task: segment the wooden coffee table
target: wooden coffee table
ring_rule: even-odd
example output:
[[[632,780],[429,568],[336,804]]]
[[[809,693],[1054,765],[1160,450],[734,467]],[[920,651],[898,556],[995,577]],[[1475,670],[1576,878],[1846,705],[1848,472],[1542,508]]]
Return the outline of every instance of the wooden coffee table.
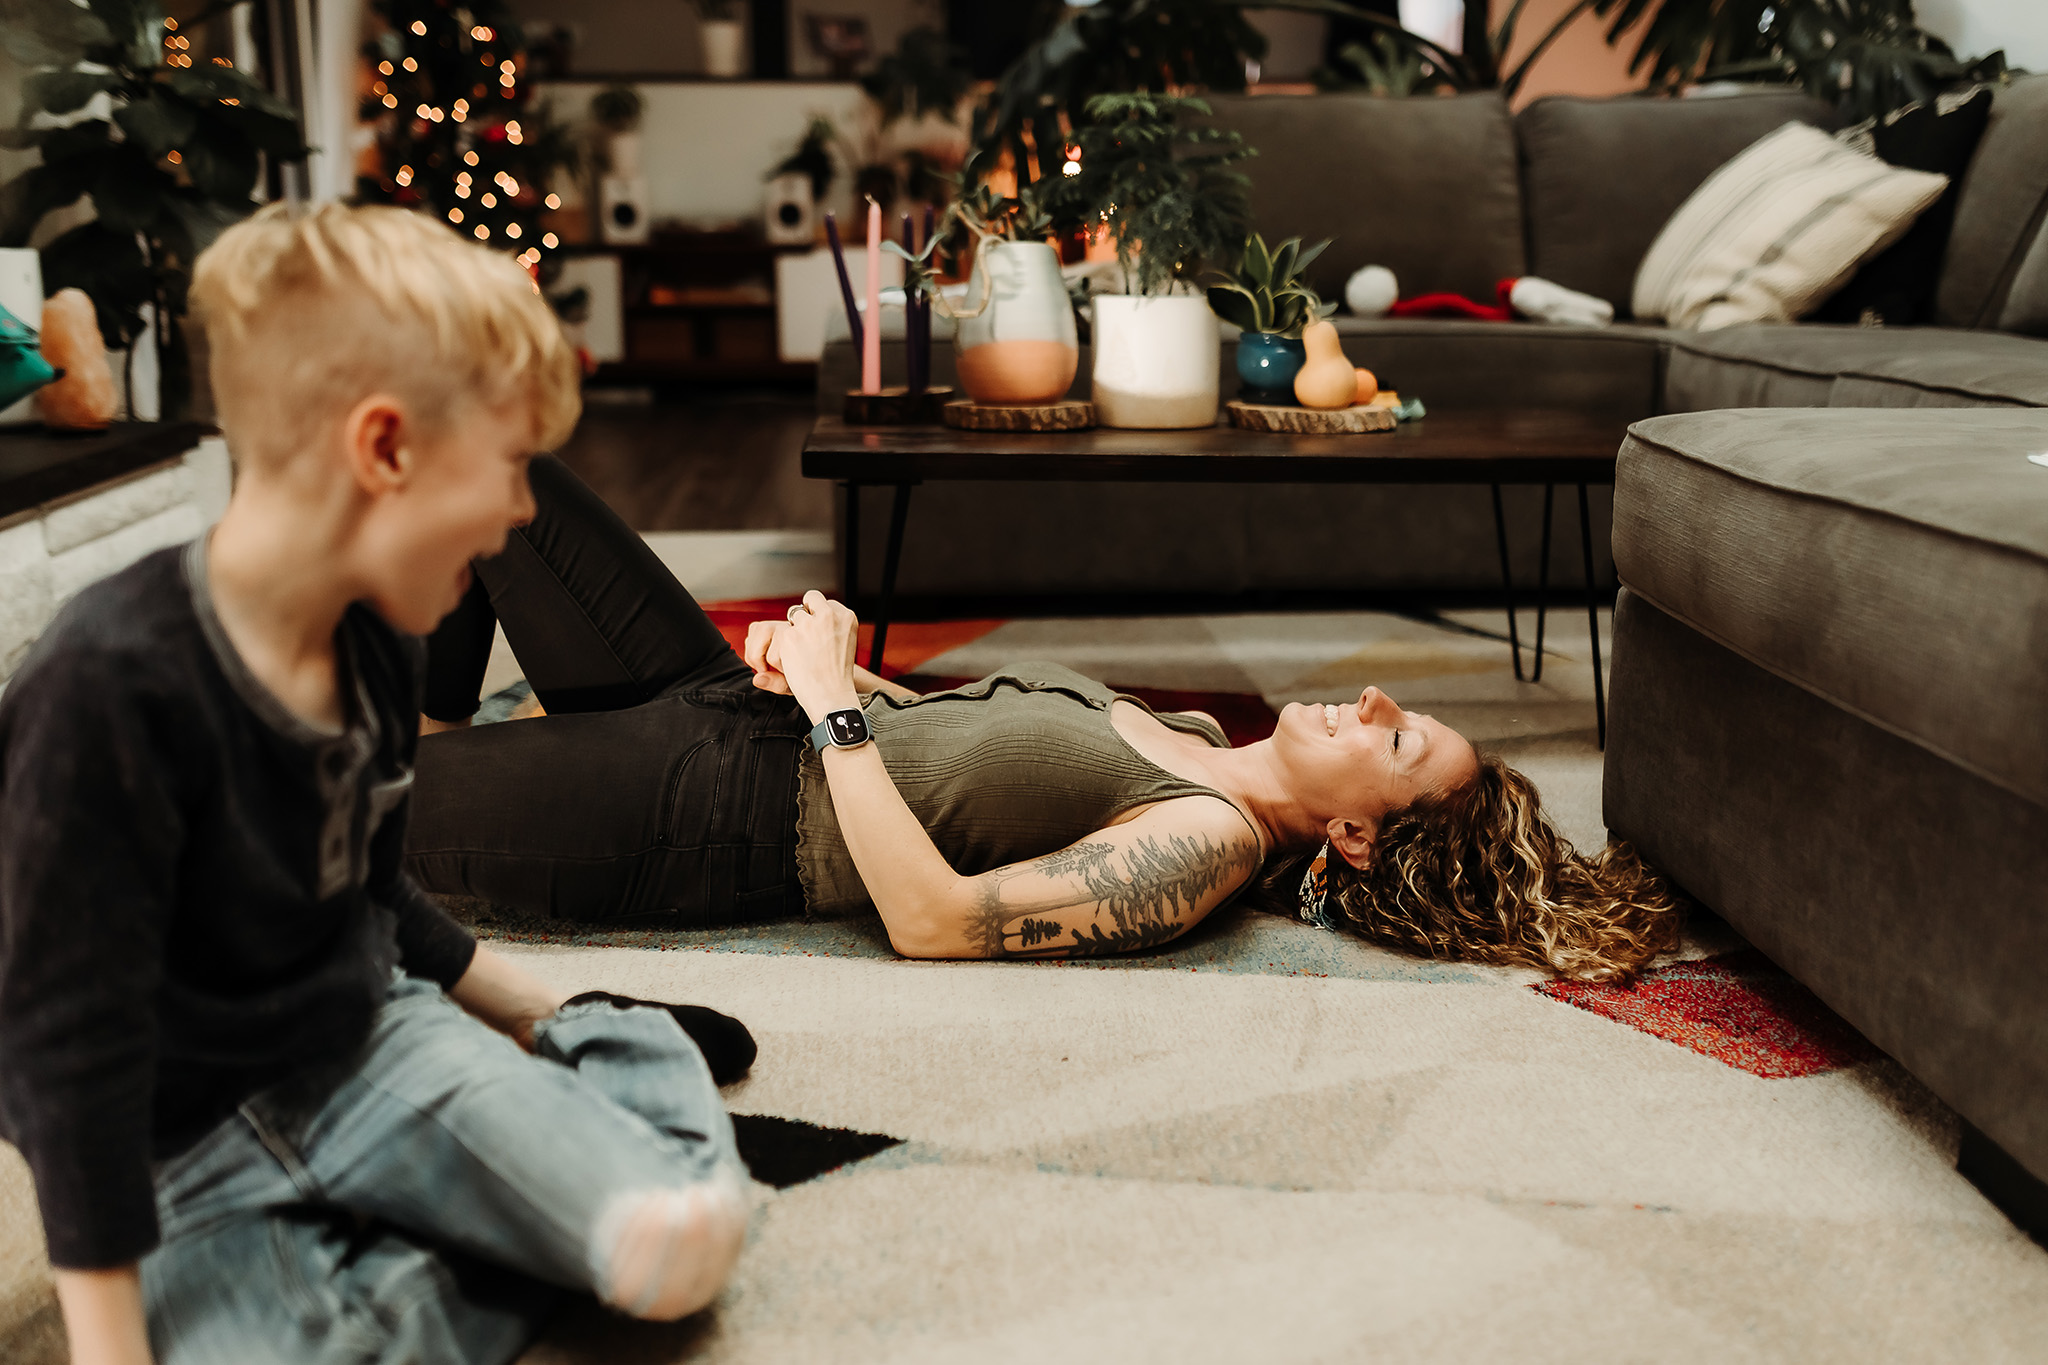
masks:
[[[869,613],[875,629],[868,667],[880,671],[912,492],[920,483],[952,480],[1054,482],[1483,484],[1490,486],[1515,677],[1524,675],[1500,488],[1508,484],[1545,487],[1537,634],[1529,680],[1540,680],[1554,491],[1559,484],[1576,486],[1599,736],[1604,747],[1605,720],[1587,487],[1613,483],[1617,449],[1632,415],[1562,409],[1443,412],[1385,434],[1321,436],[1249,432],[1225,426],[1179,431],[1092,430],[1054,433],[981,432],[929,426],[850,427],[835,417],[821,418],[804,446],[804,476],[836,480],[847,487],[843,589],[850,600],[858,595],[861,487],[888,486],[895,490],[879,595]]]

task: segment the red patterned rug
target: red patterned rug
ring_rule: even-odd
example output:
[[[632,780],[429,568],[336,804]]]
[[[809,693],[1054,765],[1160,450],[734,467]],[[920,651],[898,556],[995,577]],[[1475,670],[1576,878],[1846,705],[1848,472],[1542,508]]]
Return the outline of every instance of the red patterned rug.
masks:
[[[1531,987],[1537,992],[1666,1040],[1763,1078],[1786,1078],[1813,1075],[1876,1058],[1880,1052],[1821,1001],[1757,950],[1747,949],[1710,958],[1678,963],[1646,973],[1633,988],[1574,981],[1542,982]]]
[[[1005,624],[1004,618],[896,622],[891,625],[881,674],[919,691],[936,691],[963,684],[973,679],[923,672],[922,665],[950,650],[969,644]],[[1266,738],[1272,731],[1276,714],[1263,698],[1255,694],[1134,687],[1119,688],[1159,711],[1202,711],[1214,717],[1235,746]],[[782,618],[798,598],[784,597],[724,601],[705,604],[704,609],[735,649],[742,648],[748,626],[755,620]],[[859,655],[864,662],[872,640],[873,626],[864,623],[860,628]]]

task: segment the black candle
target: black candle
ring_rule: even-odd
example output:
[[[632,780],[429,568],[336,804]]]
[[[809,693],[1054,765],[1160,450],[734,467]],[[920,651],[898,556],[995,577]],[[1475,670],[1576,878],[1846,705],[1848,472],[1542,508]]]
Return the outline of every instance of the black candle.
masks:
[[[834,214],[828,210],[823,217],[836,270],[851,339],[856,355],[862,351],[864,339],[862,322],[846,265]]]

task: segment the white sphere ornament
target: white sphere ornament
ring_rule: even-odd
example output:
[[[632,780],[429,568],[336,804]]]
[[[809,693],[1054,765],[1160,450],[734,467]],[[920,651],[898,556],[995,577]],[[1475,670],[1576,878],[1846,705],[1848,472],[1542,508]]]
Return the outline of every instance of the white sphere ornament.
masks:
[[[1399,297],[1398,281],[1391,269],[1378,265],[1368,265],[1353,273],[1345,285],[1344,300],[1354,315],[1364,317],[1377,317],[1386,315]]]

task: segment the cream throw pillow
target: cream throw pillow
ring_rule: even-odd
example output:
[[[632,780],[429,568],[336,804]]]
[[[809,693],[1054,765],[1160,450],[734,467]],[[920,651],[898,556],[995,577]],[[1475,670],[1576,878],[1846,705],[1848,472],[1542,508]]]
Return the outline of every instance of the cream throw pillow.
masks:
[[[1793,321],[1822,304],[1871,256],[1892,244],[1947,187],[1945,176],[1895,168],[1808,125],[1792,121],[1758,141],[1714,172],[1675,212],[1646,254],[1635,280],[1632,305],[1636,318],[1662,318],[1675,327],[1709,330],[1747,323]]]

